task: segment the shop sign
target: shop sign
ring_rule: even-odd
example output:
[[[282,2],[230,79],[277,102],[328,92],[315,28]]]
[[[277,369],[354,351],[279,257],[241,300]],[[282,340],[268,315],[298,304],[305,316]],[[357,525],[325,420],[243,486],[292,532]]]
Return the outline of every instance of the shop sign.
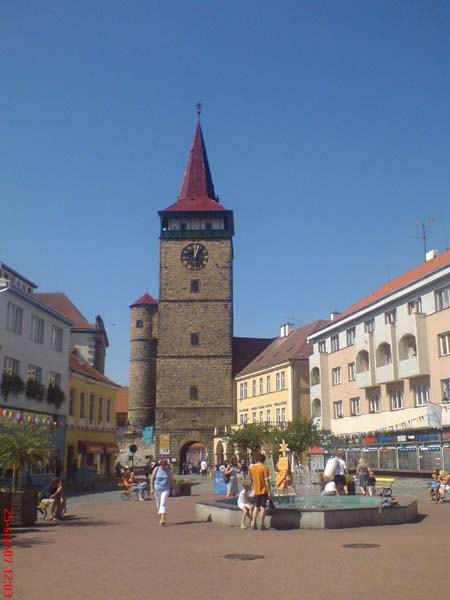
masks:
[[[377,452],[378,449],[376,448],[363,448],[362,451],[365,452]]]
[[[450,440],[450,432],[443,432],[442,435],[442,439],[445,440]]]
[[[165,455],[170,454],[170,434],[161,434],[160,437],[160,453],[161,455]]]
[[[378,443],[382,444],[387,443],[392,443],[395,441],[393,436],[382,436],[378,437]]]
[[[420,434],[418,437],[418,441],[421,442],[427,442],[440,441],[440,435],[438,434],[433,433],[431,434]]]
[[[400,452],[416,452],[417,450],[417,448],[415,447],[399,447],[398,450]]]
[[[422,451],[440,451],[440,447],[438,446],[421,446],[418,448]]]
[[[367,438],[363,438],[363,444],[366,445],[376,444],[377,442],[377,438],[373,437],[365,437]]]

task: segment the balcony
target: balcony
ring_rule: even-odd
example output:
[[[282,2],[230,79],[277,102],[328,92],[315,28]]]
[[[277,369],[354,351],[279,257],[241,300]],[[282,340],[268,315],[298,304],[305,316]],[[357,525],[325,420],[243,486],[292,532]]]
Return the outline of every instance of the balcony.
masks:
[[[398,376],[402,379],[430,374],[426,326],[425,314],[418,313],[409,315],[402,321],[402,325],[398,332]]]

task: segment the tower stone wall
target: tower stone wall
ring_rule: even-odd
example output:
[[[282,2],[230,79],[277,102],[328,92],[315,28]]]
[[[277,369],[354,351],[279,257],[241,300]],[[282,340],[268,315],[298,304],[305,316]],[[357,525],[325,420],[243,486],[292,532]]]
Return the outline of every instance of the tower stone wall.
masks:
[[[158,313],[158,304],[132,305],[131,310],[130,337],[130,384],[128,418],[130,426],[140,429],[149,425],[155,425],[156,389],[157,347]]]

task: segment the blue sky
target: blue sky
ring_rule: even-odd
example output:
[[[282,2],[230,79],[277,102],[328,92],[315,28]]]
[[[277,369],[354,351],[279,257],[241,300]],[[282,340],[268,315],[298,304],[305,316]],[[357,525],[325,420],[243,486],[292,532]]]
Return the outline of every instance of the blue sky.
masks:
[[[235,211],[235,336],[278,336],[280,324],[292,318],[297,326],[329,315],[332,309],[342,310],[424,260],[417,222],[427,223],[428,247],[444,251],[450,237],[449,168],[449,3],[444,0],[291,1],[93,0],[36,2],[17,0],[0,3],[0,115],[0,190],[1,216],[0,259],[38,283],[41,291],[65,291],[88,319],[103,315],[110,341],[106,374],[121,384],[127,384],[129,362],[129,305],[146,291],[158,298],[159,224],[157,213],[177,199],[196,123],[195,102],[203,102],[202,124],[215,187],[222,204]]]

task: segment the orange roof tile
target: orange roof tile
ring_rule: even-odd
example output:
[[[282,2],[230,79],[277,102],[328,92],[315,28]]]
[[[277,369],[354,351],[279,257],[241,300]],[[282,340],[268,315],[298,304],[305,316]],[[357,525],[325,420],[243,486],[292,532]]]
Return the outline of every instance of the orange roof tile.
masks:
[[[120,388],[120,386],[108,378],[98,371],[87,362],[80,354],[75,351],[71,351],[69,355],[69,369],[74,373],[76,373],[102,383],[106,383],[115,387]]]
[[[367,297],[350,307],[333,320],[333,324],[354,313],[382,299],[387,297],[432,274],[450,265],[450,249],[400,276],[384,285]]]
[[[73,322],[73,328],[78,329],[95,329],[95,325],[88,322],[78,309],[64,293],[35,293],[34,295],[37,299],[46,304],[69,319]]]

